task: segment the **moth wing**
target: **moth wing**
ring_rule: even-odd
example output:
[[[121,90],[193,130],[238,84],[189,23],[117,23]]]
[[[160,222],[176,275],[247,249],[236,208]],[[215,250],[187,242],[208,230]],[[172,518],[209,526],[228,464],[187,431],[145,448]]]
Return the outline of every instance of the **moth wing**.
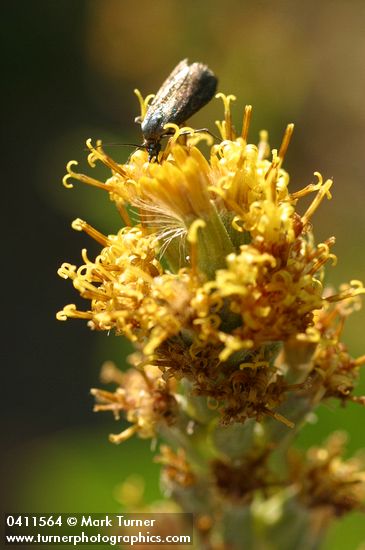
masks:
[[[169,114],[168,119],[165,123],[170,122],[178,124],[182,124],[211,100],[216,92],[218,80],[210,69],[205,65],[198,63],[194,63],[189,67],[189,71],[186,76],[176,83],[174,94],[166,99],[164,112]]]
[[[185,75],[187,75],[189,66],[188,63],[188,58],[181,60],[166,79],[156,94],[150,106],[158,104],[165,101],[168,96],[174,93],[174,89]]]
[[[179,124],[183,123],[208,102],[212,99],[217,87],[217,79],[213,73],[206,65],[199,63],[194,63],[188,66],[188,60],[184,58],[175,68],[161,87],[150,105],[142,122],[142,129],[145,139],[156,139],[163,134],[163,126],[169,122]]]

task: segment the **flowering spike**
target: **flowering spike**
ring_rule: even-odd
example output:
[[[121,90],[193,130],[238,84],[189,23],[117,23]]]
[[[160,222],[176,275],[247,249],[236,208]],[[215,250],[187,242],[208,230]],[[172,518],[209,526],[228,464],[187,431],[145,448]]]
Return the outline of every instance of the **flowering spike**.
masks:
[[[76,161],[69,162],[63,185],[71,187],[70,178],[107,190],[127,226],[108,236],[78,218],[71,227],[89,235],[102,246],[95,258],[82,249],[80,267],[64,262],[57,273],[70,281],[87,304],[84,312],[71,303],[56,314],[58,319],[78,318],[86,320],[90,329],[111,331],[128,339],[137,350],[128,358],[131,368],[122,371],[109,362],[102,369],[102,383],[115,385],[113,390],[92,389],[96,412],[111,412],[117,422],[122,416],[129,424],[127,428],[110,436],[110,442],[121,443],[133,435],[154,441],[161,437],[175,447],[161,446],[157,460],[162,466],[162,485],[184,510],[195,514],[199,548],[216,546],[238,550],[245,546],[263,547],[269,541],[281,548],[289,521],[296,525],[293,540],[300,540],[303,547],[320,547],[318,519],[325,509],[327,520],[361,507],[365,497],[364,465],[357,459],[343,460],[344,438],[336,434],[323,446],[300,456],[292,450],[292,439],[323,401],[336,399],[340,404],[365,404],[365,396],[353,395],[365,357],[352,358],[341,339],[348,316],[360,308],[360,298],[365,292],[362,282],[355,280],[334,290],[325,286],[325,271],[330,261],[335,266],[334,236],[317,243],[312,232],[312,216],[326,196],[330,200],[332,181],[315,172],[316,181],[291,194],[288,173],[282,168],[294,127],[288,124],[280,147],[270,150],[267,131],[261,131],[258,145],[247,142],[252,106],[245,107],[241,135],[237,137],[232,122],[230,103],[235,97],[218,94],[224,105],[224,120],[218,123],[222,142],[212,145],[207,159],[196,146],[207,135],[192,128],[166,124],[170,136],[159,162],[148,162],[148,152],[137,149],[123,166],[104,153],[101,141],[87,143],[91,168],[100,159],[112,172],[105,184],[75,171]],[[316,194],[303,215],[298,214],[297,204],[310,193]],[[149,101],[137,93],[143,120]],[[274,505],[278,511],[277,517],[267,512]],[[129,219],[127,209],[133,209],[135,219]]]

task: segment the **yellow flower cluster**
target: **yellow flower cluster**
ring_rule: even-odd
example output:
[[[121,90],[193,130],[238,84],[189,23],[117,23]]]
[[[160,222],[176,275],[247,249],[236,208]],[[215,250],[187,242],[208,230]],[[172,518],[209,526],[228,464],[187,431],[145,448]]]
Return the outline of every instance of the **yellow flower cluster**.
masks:
[[[289,390],[302,389],[302,385],[286,383],[282,372],[273,366],[281,342],[319,343],[324,337],[318,322],[319,312],[333,302],[351,298],[363,292],[362,285],[356,281],[337,295],[325,295],[322,284],[324,264],[335,258],[330,251],[334,238],[319,244],[314,243],[310,223],[311,217],[324,197],[330,198],[331,179],[326,181],[316,172],[317,181],[294,193],[288,191],[289,178],[282,165],[294,126],[288,125],[279,150],[273,150],[270,158],[266,132],[262,132],[258,146],[246,142],[252,108],[246,106],[241,134],[237,135],[233,126],[230,108],[231,97],[221,95],[224,103],[225,120],[218,124],[222,137],[222,142],[211,147],[208,161],[196,146],[198,141],[207,137],[190,129],[174,127],[175,133],[160,156],[158,164],[148,162],[147,151],[137,150],[125,165],[118,165],[103,150],[100,141],[95,147],[88,141],[90,166],[99,160],[111,169],[112,176],[104,183],[74,171],[75,160],[70,162],[64,184],[70,188],[70,178],[107,190],[127,225],[116,235],[105,236],[81,220],[74,221],[74,228],[85,231],[105,247],[93,262],[83,250],[83,264],[80,268],[66,263],[58,271],[62,277],[71,279],[82,297],[91,302],[87,311],[79,311],[74,304],[65,307],[57,316],[62,320],[72,316],[87,319],[92,329],[114,330],[138,345],[143,352],[142,362],[158,366],[166,379],[188,377],[197,393],[204,394],[222,406],[224,422],[271,415],[291,426],[280,414],[273,412],[282,402]],[[351,390],[339,377],[339,385],[323,366],[328,357],[329,347],[318,352],[315,361],[316,372],[322,376],[323,396],[343,395]],[[315,192],[312,203],[301,217],[295,210],[298,199]],[[140,221],[132,226],[128,212],[129,207],[135,208]],[[142,101],[142,116],[146,106]]]
[[[115,392],[96,389],[92,389],[91,393],[95,396],[97,403],[94,408],[94,412],[105,411],[111,411],[118,420],[120,411],[124,411],[131,426],[120,433],[110,435],[110,441],[114,443],[121,443],[136,433],[143,438],[154,438],[160,424],[169,425],[174,423],[177,410],[177,402],[171,391],[170,385],[162,380],[161,373],[157,367],[146,365],[143,371],[132,369],[122,373],[113,363],[108,362],[103,365],[101,376],[104,383],[115,383],[119,385]]]

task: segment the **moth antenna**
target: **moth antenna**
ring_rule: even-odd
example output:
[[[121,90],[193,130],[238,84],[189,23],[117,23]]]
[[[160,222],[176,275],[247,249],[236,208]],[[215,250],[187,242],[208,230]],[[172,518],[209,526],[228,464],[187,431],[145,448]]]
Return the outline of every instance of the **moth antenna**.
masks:
[[[105,147],[124,146],[135,147],[139,149],[146,149],[146,145],[142,144],[128,143],[103,143],[102,146]],[[85,151],[89,151],[89,149],[88,148],[84,148]]]

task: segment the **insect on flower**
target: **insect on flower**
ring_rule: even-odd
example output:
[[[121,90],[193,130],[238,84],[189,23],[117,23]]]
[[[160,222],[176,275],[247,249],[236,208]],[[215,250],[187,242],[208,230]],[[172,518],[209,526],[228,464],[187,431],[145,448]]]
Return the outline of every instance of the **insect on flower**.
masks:
[[[144,141],[143,145],[148,152],[150,161],[157,158],[161,147],[161,139],[165,136],[172,134],[163,127],[168,123],[182,124],[211,100],[215,94],[218,80],[212,71],[204,64],[196,62],[189,65],[188,60],[184,58],[174,69],[162,85],[151,103],[141,124]]]

